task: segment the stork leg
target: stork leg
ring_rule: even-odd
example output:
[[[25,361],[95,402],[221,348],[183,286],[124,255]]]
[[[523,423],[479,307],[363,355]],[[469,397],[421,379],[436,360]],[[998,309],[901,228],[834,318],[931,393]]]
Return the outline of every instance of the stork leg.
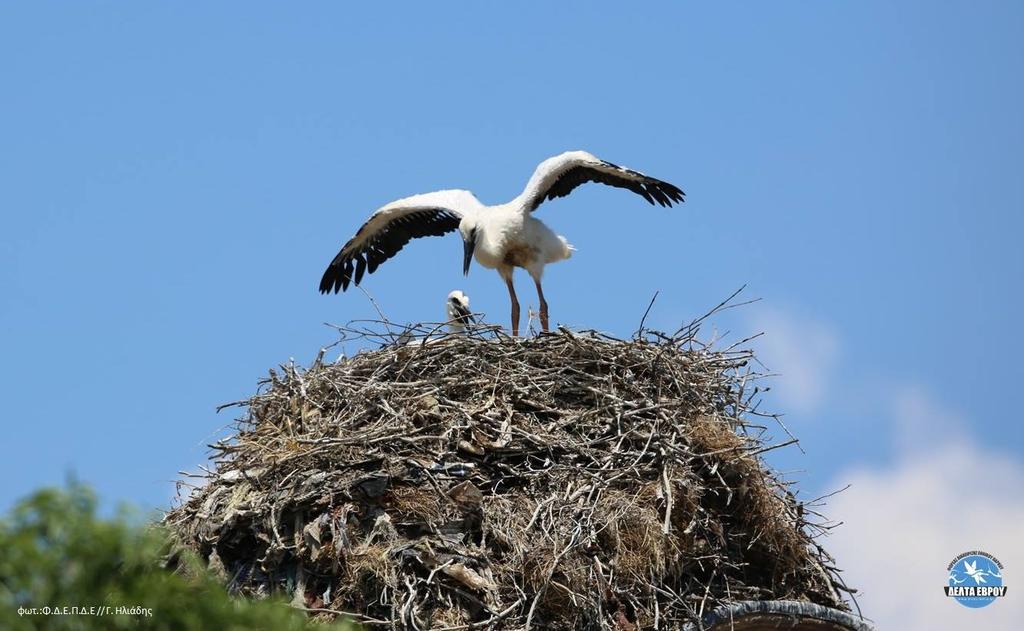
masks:
[[[502,275],[505,281],[509,291],[511,304],[511,314],[512,334],[515,338],[518,336],[520,313],[520,306],[514,288],[511,270],[507,274],[503,273]]]
[[[536,278],[534,278],[540,305],[540,320],[543,332],[548,332],[549,330],[548,305],[544,297],[540,280]]]

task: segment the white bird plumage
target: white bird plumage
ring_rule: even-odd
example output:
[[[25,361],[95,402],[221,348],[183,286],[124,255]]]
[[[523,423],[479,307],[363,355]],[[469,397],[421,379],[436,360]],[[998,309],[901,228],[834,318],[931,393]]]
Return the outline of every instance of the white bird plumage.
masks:
[[[413,238],[442,235],[459,229],[464,242],[464,274],[468,272],[473,257],[485,268],[496,269],[508,287],[512,308],[512,333],[518,336],[519,306],[512,279],[514,267],[524,268],[534,280],[540,303],[540,319],[543,330],[548,331],[548,306],[540,286],[545,265],[569,258],[574,249],[563,236],[558,235],[531,214],[543,201],[565,196],[585,182],[597,182],[630,190],[642,196],[649,202],[667,207],[684,200],[683,191],[673,185],[600,159],[584,151],[572,151],[547,159],[538,166],[521,194],[506,204],[487,206],[466,190],[447,190],[417,195],[394,201],[378,209],[342,248],[325,271],[320,284],[321,293],[344,291],[352,283],[359,284],[365,273],[373,273],[379,265],[396,254]]]
[[[463,333],[467,325],[473,323],[473,318],[469,306],[469,297],[463,292],[459,290],[453,290],[448,295],[446,302],[446,306],[447,322],[449,330],[454,333]]]
[[[446,325],[449,334],[461,334],[465,333],[467,325],[473,323],[474,319],[469,308],[469,296],[459,290],[452,290],[445,299]],[[401,333],[396,341],[397,346],[423,346],[444,339],[447,335],[434,336],[436,330],[431,330],[421,337],[416,337],[417,333],[422,332],[422,326],[412,326]]]

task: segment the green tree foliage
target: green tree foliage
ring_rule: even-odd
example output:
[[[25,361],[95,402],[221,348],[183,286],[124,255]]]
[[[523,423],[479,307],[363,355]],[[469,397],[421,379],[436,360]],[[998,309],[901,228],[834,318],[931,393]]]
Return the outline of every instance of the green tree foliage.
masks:
[[[70,483],[66,489],[43,489],[21,502],[0,522],[0,629],[13,631],[39,629],[91,630],[96,629],[220,629],[237,631],[254,629],[354,631],[357,626],[339,623],[331,626],[309,622],[305,615],[280,600],[255,601],[230,596],[194,557],[182,559],[187,571],[172,572],[162,568],[161,560],[167,548],[166,534],[156,526],[139,524],[125,510],[112,520],[97,517],[95,496],[82,484]],[[45,606],[51,609],[50,616],[40,612]],[[58,608],[66,615],[53,615]]]

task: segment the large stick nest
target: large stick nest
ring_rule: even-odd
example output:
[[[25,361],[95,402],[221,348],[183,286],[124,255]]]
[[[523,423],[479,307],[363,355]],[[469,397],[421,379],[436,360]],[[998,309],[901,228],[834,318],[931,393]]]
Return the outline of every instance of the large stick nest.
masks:
[[[528,339],[510,339],[490,328],[405,345],[390,343],[331,364],[318,359],[306,370],[289,364],[271,375],[245,406],[236,437],[216,444],[216,471],[165,519],[182,544],[199,552],[240,593],[255,595],[286,591],[297,605],[329,615],[345,612],[365,624],[414,629],[522,628],[571,629],[678,628],[720,605],[743,600],[799,600],[846,609],[832,561],[814,540],[825,526],[808,523],[810,513],[760,458],[770,445],[757,406],[758,388],[749,350],[715,350],[696,342],[696,324],[669,336],[644,331],[630,341],[565,330]]]

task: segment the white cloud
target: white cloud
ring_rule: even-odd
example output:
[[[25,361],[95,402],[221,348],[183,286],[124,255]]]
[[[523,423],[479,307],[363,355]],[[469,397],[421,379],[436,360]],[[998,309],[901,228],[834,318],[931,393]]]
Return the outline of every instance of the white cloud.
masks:
[[[778,373],[773,389],[783,406],[783,411],[807,414],[815,412],[825,400],[833,371],[839,355],[839,339],[833,328],[823,322],[791,313],[772,309],[762,311],[755,316],[753,323],[756,330],[765,332],[758,340],[758,356],[761,362],[774,373]]]
[[[1008,455],[986,451],[966,437],[963,418],[944,409],[918,387],[901,390],[894,402],[897,441],[904,449],[899,461],[884,468],[857,468],[840,475],[834,485],[852,487],[832,499],[827,511],[831,518],[844,522],[824,544],[837,559],[848,583],[861,589],[860,604],[866,616],[875,620],[880,630],[928,631],[959,628],[1016,629],[1024,615],[1024,465]],[[1003,563],[1008,595],[982,609],[969,609],[946,597],[941,589],[946,583],[948,563],[960,552],[980,549],[995,555]]]
[[[898,451],[915,452],[937,445],[968,441],[967,434],[968,421],[960,414],[938,404],[925,388],[918,386],[902,386],[896,392],[892,401],[892,410],[895,421],[895,446]]]

